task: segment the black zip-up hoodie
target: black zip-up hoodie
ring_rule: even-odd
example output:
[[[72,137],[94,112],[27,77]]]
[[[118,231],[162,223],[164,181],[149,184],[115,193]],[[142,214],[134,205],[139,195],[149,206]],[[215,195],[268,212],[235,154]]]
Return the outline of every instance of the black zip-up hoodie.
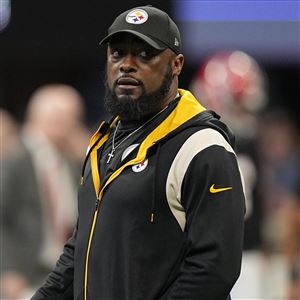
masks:
[[[244,204],[244,195],[241,177],[233,148],[233,136],[224,124],[218,120],[217,116],[205,110],[189,91],[179,90],[181,98],[169,115],[156,126],[122,162],[115,172],[102,185],[98,165],[100,152],[108,138],[117,118],[110,124],[103,123],[91,140],[89,154],[91,167],[86,170],[79,192],[79,216],[77,226],[72,237],[67,243],[54,271],[49,275],[45,283],[31,299],[56,299],[143,300],[166,299],[221,300],[230,299],[229,293],[239,275],[242,251]]]

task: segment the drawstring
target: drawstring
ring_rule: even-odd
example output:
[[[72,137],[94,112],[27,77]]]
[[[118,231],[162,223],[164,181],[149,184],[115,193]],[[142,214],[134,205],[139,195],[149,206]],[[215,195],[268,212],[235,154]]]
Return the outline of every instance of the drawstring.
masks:
[[[161,146],[161,142],[160,144],[159,142],[157,150],[156,158],[155,162],[154,167],[153,185],[152,191],[151,208],[150,219],[150,223],[154,223],[154,219],[156,206],[156,196],[157,198],[156,191],[156,182],[158,174],[158,167],[157,169],[158,164],[160,151]]]
[[[95,147],[101,139],[106,133],[110,126],[110,123],[104,122],[103,122],[98,130],[98,131],[100,134],[98,138],[94,144],[90,147],[84,160],[81,174],[80,185],[83,185],[84,183],[84,175],[86,166],[91,153]]]

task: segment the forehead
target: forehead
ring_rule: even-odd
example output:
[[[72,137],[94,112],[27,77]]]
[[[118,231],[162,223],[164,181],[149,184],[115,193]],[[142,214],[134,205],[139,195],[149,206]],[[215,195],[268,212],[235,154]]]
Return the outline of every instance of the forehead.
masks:
[[[115,46],[121,47],[127,47],[129,46],[135,48],[147,48],[155,50],[157,50],[151,46],[147,43],[141,39],[134,35],[129,33],[119,33],[111,38],[108,44],[110,48],[111,47],[117,47]]]

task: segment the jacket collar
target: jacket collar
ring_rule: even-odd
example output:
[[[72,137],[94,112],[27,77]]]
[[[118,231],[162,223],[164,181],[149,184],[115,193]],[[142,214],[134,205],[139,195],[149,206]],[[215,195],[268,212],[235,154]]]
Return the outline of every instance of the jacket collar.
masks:
[[[114,118],[110,124],[109,132],[101,137],[101,128],[105,125],[102,123],[97,131],[91,139],[89,147],[94,149],[91,152],[91,165],[93,181],[94,186],[97,198],[100,200],[106,187],[116,178],[119,176],[126,167],[143,162],[146,158],[148,150],[162,139],[195,116],[206,110],[190,92],[182,89],[177,89],[181,97],[177,105],[171,113],[167,116],[165,120],[158,125],[143,141],[140,146],[136,157],[126,163],[116,170],[109,178],[100,190],[100,174],[98,166],[98,151],[103,145],[108,138],[112,128],[119,118],[118,116]]]

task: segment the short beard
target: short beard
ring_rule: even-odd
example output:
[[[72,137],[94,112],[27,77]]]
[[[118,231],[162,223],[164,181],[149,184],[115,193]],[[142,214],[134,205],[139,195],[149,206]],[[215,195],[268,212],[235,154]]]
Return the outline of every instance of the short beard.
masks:
[[[137,99],[132,99],[131,95],[122,96],[122,100],[118,98],[115,93],[115,89],[117,84],[116,81],[112,89],[109,88],[106,78],[105,83],[105,101],[104,105],[107,112],[113,115],[120,115],[121,120],[132,121],[140,121],[148,118],[156,113],[163,108],[164,101],[170,90],[173,79],[171,64],[169,64],[166,74],[162,83],[160,87],[155,91],[151,93],[146,93],[145,88],[142,82],[139,83],[142,89],[142,95]]]

